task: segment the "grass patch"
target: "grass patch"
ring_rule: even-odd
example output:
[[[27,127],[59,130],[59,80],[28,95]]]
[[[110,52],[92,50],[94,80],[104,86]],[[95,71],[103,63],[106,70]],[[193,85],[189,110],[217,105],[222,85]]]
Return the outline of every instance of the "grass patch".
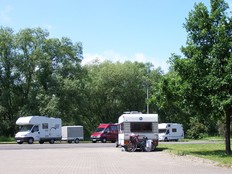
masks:
[[[228,166],[232,166],[232,155],[226,155],[225,150],[225,144],[223,143],[218,143],[214,144],[159,144],[159,148],[165,149],[177,155],[183,156],[184,155],[190,155],[194,156],[211,160],[216,162],[220,164],[218,165]]]
[[[0,136],[0,142],[11,142],[16,140],[12,137],[6,137]]]

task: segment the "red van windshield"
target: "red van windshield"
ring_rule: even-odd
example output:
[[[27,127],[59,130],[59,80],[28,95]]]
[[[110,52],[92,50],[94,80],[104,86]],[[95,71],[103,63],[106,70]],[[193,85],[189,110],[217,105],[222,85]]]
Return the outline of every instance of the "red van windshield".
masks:
[[[96,128],[95,132],[104,132],[102,131],[106,128]]]

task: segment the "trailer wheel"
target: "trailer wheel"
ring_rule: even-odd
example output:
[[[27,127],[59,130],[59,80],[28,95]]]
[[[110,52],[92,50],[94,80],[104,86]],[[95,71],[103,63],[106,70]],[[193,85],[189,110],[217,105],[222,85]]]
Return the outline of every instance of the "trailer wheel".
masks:
[[[79,143],[79,139],[77,137],[74,141],[74,143],[78,144]]]
[[[31,136],[28,140],[28,144],[33,144],[34,140]]]
[[[54,142],[54,139],[53,139],[49,140],[50,145],[51,144],[54,144],[55,140]]]

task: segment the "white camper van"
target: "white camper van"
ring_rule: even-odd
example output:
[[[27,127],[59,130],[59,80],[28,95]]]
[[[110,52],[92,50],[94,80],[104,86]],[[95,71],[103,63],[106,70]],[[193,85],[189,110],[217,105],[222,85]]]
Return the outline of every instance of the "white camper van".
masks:
[[[160,123],[159,125],[158,123],[159,133],[159,141],[167,141],[171,140],[178,141],[179,139],[183,139],[184,137],[184,133],[183,129],[182,124],[174,123]]]
[[[24,142],[28,142],[26,143],[31,144],[35,141],[39,141],[40,144],[42,144],[46,141],[47,141],[51,144],[52,144],[57,140],[61,140],[61,119],[59,118],[51,118],[44,116],[29,116],[25,117],[20,117],[15,123],[21,127],[20,132],[16,133],[15,138],[18,144],[22,144]]]
[[[73,143],[71,142],[78,143],[79,143],[79,141],[84,139],[84,135],[83,126],[77,125],[79,126],[62,126],[62,139],[63,141],[67,141],[69,143]]]
[[[131,113],[126,113],[122,115],[121,115],[118,120],[119,127],[118,140],[117,145],[122,147],[128,144],[129,142],[130,137],[132,133],[138,135],[139,135],[139,137],[143,138],[144,136],[152,140],[152,150],[154,150],[158,144],[158,115],[156,114],[147,114],[135,113],[137,114]]]

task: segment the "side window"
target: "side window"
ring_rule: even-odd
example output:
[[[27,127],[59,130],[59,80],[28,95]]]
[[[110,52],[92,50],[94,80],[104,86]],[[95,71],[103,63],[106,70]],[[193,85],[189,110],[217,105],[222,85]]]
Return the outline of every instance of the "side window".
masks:
[[[174,128],[173,127],[172,132],[177,132],[177,130],[178,129]]]
[[[43,123],[42,125],[42,129],[48,129],[48,123]]]
[[[34,125],[32,132],[38,132],[39,130],[39,128],[37,124],[35,127]]]
[[[111,132],[110,131],[108,127],[105,131],[107,133]]]
[[[118,129],[116,125],[115,126],[111,126],[111,130],[113,131],[117,131]]]
[[[124,123],[121,123],[120,126],[120,131],[124,131]]]

